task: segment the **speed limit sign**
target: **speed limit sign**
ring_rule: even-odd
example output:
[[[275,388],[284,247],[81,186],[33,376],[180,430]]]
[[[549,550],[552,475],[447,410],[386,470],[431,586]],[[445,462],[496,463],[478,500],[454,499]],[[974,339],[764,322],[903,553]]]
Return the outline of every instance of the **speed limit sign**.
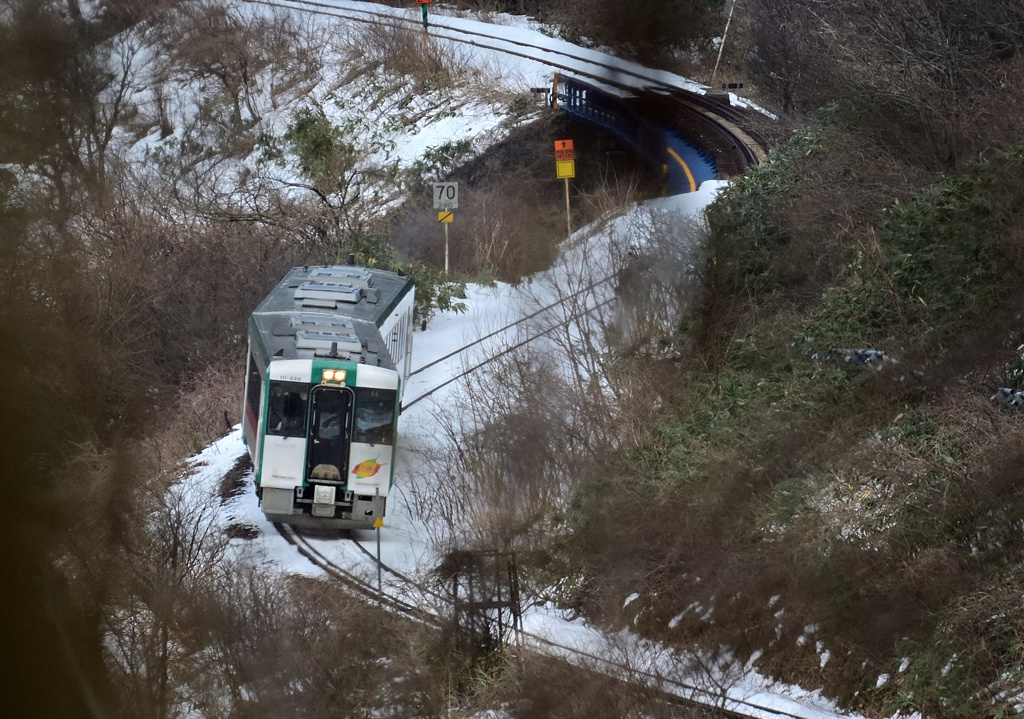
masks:
[[[434,209],[443,210],[451,210],[458,209],[458,182],[437,182],[433,184],[433,205]]]

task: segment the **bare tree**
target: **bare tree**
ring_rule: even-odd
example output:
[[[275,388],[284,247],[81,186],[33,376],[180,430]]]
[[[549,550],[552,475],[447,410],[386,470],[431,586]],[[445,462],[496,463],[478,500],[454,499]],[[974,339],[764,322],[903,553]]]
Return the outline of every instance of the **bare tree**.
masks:
[[[758,0],[748,3],[755,36],[754,68],[762,84],[778,98],[784,111],[809,111],[836,97],[858,97],[873,104],[878,125],[904,124],[917,137],[910,152],[933,157],[939,166],[955,165],[978,152],[978,128],[998,132],[1004,141],[1013,137],[998,118],[1010,108],[1020,107],[1017,93],[993,93],[994,88],[1006,89],[1004,78],[1024,40],[1024,10],[1017,4],[991,0],[968,4],[947,0],[915,0],[909,3],[889,4],[865,0],[840,6],[813,0],[800,0],[784,5]]]
[[[784,113],[803,112],[821,105],[836,89],[826,90],[825,78],[828,73],[829,39],[825,33],[819,32],[814,15],[806,10],[804,3],[775,3],[768,0],[748,0],[743,8],[751,14],[754,49],[753,67],[759,82],[771,96],[776,99]]]
[[[214,506],[186,482],[175,486],[165,493],[159,486],[153,488],[150,520],[126,533],[119,554],[123,563],[123,587],[108,609],[108,632],[114,669],[127,704],[143,707],[149,715],[159,717],[176,716],[182,703],[188,701],[189,681],[187,669],[189,661],[200,648],[189,640],[190,624],[185,620],[189,604],[223,559],[227,541],[215,523]]]
[[[544,11],[549,21],[561,28],[563,33],[575,41],[609,45],[646,63],[656,62],[675,49],[683,48],[688,49],[710,37],[709,24],[717,20],[718,4],[699,0],[687,0],[683,2],[668,2],[664,0],[644,0],[628,5],[612,4],[591,0],[556,0],[545,4]]]
[[[444,439],[426,452],[428,479],[413,484],[417,507],[436,531],[435,541],[444,548],[520,549],[542,544],[559,531],[559,521],[574,494],[588,477],[601,471],[599,463],[609,450],[641,441],[660,392],[656,373],[622,371],[619,359],[626,350],[651,367],[673,349],[658,339],[672,335],[691,297],[694,280],[693,227],[673,216],[636,221],[622,236],[607,232],[564,248],[564,258],[547,276],[534,280],[532,305],[544,309],[516,336],[487,351],[498,359],[468,376],[462,388],[445,399],[445,406],[435,414]],[[626,284],[640,278],[639,289],[616,297],[616,277]],[[630,256],[646,252],[645,262]]]
[[[312,29],[303,26],[293,13],[275,12],[268,14],[242,6],[234,7],[210,0],[180,5],[157,25],[162,35],[161,44],[165,52],[157,78],[164,81],[174,78],[215,81],[228,102],[229,114],[225,124],[234,131],[252,128],[274,104],[274,99],[282,88],[295,86],[316,73],[323,61],[316,48],[323,48],[323,44],[298,41],[307,38]]]

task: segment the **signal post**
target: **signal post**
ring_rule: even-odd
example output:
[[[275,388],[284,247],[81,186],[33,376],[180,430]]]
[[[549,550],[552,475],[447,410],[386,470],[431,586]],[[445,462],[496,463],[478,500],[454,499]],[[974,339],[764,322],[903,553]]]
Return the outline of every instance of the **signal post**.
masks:
[[[556,177],[565,180],[565,194],[567,218],[567,236],[571,236],[571,220],[569,186],[569,180],[575,176],[574,162],[575,156],[573,139],[555,141]]]
[[[422,24],[426,34],[428,26],[428,6],[434,0],[416,0],[416,3],[421,6],[422,14]]]

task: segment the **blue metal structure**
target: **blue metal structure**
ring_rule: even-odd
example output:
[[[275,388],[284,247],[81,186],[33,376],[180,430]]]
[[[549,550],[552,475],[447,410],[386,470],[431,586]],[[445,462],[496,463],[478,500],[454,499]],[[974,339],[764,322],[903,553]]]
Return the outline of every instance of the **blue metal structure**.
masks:
[[[663,180],[668,195],[695,191],[703,181],[718,178],[718,168],[713,158],[670,128],[660,126],[641,116],[624,100],[576,79],[563,77],[556,79],[555,105],[571,115],[605,128],[634,149]]]

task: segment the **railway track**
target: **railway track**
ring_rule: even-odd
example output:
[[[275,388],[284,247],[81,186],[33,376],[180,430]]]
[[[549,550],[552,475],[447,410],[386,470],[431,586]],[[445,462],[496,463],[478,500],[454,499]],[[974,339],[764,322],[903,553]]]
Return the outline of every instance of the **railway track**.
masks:
[[[540,61],[548,65],[626,91],[641,89],[661,91],[685,116],[702,124],[707,133],[732,149],[743,164],[753,164],[765,159],[760,141],[741,127],[744,112],[703,95],[697,88],[682,92],[677,84],[652,78],[649,73],[618,64],[604,63],[588,53],[574,53],[569,50],[537,50],[519,41],[457,26],[458,19],[441,17],[435,19],[430,34],[475,46]],[[681,708],[706,710],[723,717],[798,719],[823,715],[820,711],[796,713],[728,694],[726,686],[715,686],[715,682],[672,677],[653,669],[645,669],[574,647],[527,630],[521,633],[528,650],[564,657],[615,681],[641,683],[661,693],[665,701]],[[349,533],[346,539],[363,555],[362,572],[338,564],[316,547],[309,530],[283,525],[274,526],[290,545],[329,576],[369,600],[431,626],[440,627],[447,618],[442,615],[451,600],[435,590],[379,561],[372,551]],[[414,17],[397,17],[391,13],[347,4],[304,0],[246,0],[256,4],[300,10],[357,22],[381,22],[414,27],[419,23]],[[494,337],[516,329],[557,306],[613,279],[611,274],[520,319],[510,323],[457,350],[417,368],[411,375],[417,375]],[[402,406],[404,411],[442,388],[497,359],[496,355],[483,360]],[[545,335],[572,320],[565,320],[540,330],[502,351],[507,353]],[[595,68],[591,71],[580,71],[581,61]],[[610,299],[597,303],[590,311],[608,304]],[[374,572],[389,579],[374,582]]]
[[[604,53],[584,49],[562,41],[553,41],[541,49],[516,37],[514,30],[498,25],[490,26],[487,32],[480,31],[478,22],[438,14],[432,16],[428,33],[432,37],[438,37],[539,62],[623,90],[661,89],[668,91],[679,89],[679,78],[667,72],[652,71],[629,61],[609,61]],[[370,3],[329,0],[245,0],[253,4],[290,9],[362,23],[383,24],[410,29],[422,29],[417,11],[399,14],[392,9]],[[694,92],[702,91],[702,86],[696,83],[690,83]],[[578,69],[581,64],[586,65],[590,69]]]
[[[451,621],[451,598],[423,582],[380,561],[373,549],[373,543],[341,530],[317,530],[274,524],[276,531],[303,556],[332,579],[368,601],[434,628],[440,628]],[[659,695],[659,700],[686,712],[705,711],[716,717],[798,719],[821,716],[821,712],[795,713],[766,706],[743,697],[728,695],[729,686],[709,676],[701,678],[671,676],[652,667],[647,669],[638,662],[621,661],[562,642],[534,631],[520,631],[523,650],[540,655],[558,657],[608,680],[623,683],[639,683]],[[343,542],[357,550],[360,559],[343,565],[331,558],[318,544]],[[612,279],[608,276],[594,282],[571,296],[545,306],[528,317],[533,317]],[[532,341],[563,324],[557,324],[522,341]],[[458,378],[450,378],[413,402],[418,401]],[[478,342],[421,367],[420,372]],[[464,374],[477,370],[495,358],[491,357],[468,369]],[[504,326],[490,335],[514,328],[521,324],[522,320]]]
[[[631,62],[617,59],[609,61],[607,55],[577,47],[561,41],[551,41],[540,49],[515,37],[509,29],[495,24],[485,33],[460,18],[438,15],[431,22],[429,35],[472,46],[535,61],[624,93],[657,94],[670,98],[678,114],[677,123],[697,141],[702,141],[725,169],[723,176],[728,177],[740,173],[745,167],[762,162],[766,156],[761,139],[743,127],[749,110],[706,95],[708,88],[663,71],[653,71]],[[290,9],[361,23],[385,24],[410,29],[420,28],[420,22],[413,13],[402,14],[374,8],[373,4],[323,0],[245,0],[253,4]]]
[[[676,91],[668,96],[678,112],[696,124],[698,129],[698,137],[693,138],[718,161],[724,177],[741,174],[745,168],[763,162],[766,158],[762,141],[740,125],[746,117],[730,105],[701,95]]]
[[[578,298],[611,281],[616,277],[614,273],[589,283],[584,287],[536,310],[525,316],[487,334],[412,371],[409,376],[413,377],[439,364],[462,354],[486,341],[523,326],[545,313]],[[402,405],[403,412],[450,384],[459,380],[512,352],[546,335],[580,318],[571,316],[561,320],[551,323],[544,329],[536,330],[526,338],[518,340],[474,364]],[[592,312],[609,304],[613,298],[599,301],[587,311]]]
[[[277,530],[285,540],[333,579],[373,602],[421,623],[438,628],[450,621],[450,598],[384,563],[379,563],[375,555],[364,543],[347,532],[326,533],[275,524]],[[685,710],[706,710],[712,712],[711,716],[741,719],[805,719],[824,716],[820,711],[796,713],[731,694],[728,683],[717,680],[710,674],[706,677],[672,677],[653,668],[644,668],[637,662],[620,661],[572,646],[532,631],[520,631],[524,651],[565,659],[608,680],[625,683],[640,683],[659,694],[662,701]],[[329,542],[328,533],[342,539],[356,547],[364,558],[364,573],[358,573],[333,561],[314,545],[315,536]],[[370,576],[378,570],[389,579],[379,589]]]
[[[389,609],[432,626],[441,626],[437,616],[422,608],[426,602],[416,602],[412,597],[404,596],[393,589],[394,581],[389,581],[389,589],[375,585],[372,579],[355,572],[332,561],[313,545],[308,534],[299,528],[289,525],[274,523],[274,527],[287,543],[295,547],[297,551],[333,579],[357,594]],[[389,575],[389,579],[395,580],[407,588],[412,588],[420,586],[403,574],[384,564],[378,564],[381,571]],[[348,533],[339,530],[333,534],[348,535],[348,539],[364,553],[376,565],[377,560],[374,555]]]

